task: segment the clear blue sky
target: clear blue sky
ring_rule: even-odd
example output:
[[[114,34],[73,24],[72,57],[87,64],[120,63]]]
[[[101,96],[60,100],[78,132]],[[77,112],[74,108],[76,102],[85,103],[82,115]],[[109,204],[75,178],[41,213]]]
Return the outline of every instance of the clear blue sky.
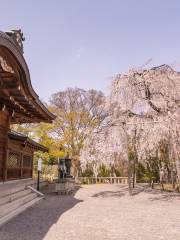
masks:
[[[133,67],[139,67],[145,63],[148,59],[152,59],[151,63],[148,67],[159,65],[164,63],[173,64],[180,69],[180,38],[180,0],[33,0],[29,1],[21,0],[0,0],[0,29],[4,31],[16,28],[22,28],[26,39],[24,46],[26,60],[29,66],[33,86],[40,98],[47,101],[51,94],[68,87],[93,88],[106,91],[111,77],[118,73],[122,73]]]

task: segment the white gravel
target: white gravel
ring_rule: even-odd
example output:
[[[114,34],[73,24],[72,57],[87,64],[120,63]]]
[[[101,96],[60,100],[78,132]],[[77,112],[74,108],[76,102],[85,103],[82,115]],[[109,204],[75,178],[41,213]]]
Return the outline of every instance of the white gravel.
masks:
[[[86,185],[79,189],[74,196],[59,196],[52,194],[47,195],[46,200],[26,211],[1,228],[0,231],[0,240],[97,240],[180,240],[180,195],[171,193],[165,193],[158,191],[152,191],[148,189],[141,191],[141,188],[136,189],[135,195],[130,197],[127,192],[127,187],[115,185]]]

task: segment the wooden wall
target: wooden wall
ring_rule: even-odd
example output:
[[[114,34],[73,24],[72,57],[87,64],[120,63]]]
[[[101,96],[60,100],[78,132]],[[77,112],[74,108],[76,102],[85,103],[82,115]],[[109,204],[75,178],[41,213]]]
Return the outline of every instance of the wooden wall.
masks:
[[[23,144],[22,142],[10,139],[9,142],[7,160],[7,165],[6,172],[7,180],[19,179],[30,178],[32,177],[33,167],[33,158],[34,150],[33,148]]]
[[[8,133],[10,129],[10,119],[9,114],[4,108],[4,111],[0,110],[0,181],[5,181],[9,180],[26,178],[30,178],[32,177],[33,165],[33,158],[34,150],[32,146],[24,145],[23,142],[18,141],[14,140],[8,138]]]

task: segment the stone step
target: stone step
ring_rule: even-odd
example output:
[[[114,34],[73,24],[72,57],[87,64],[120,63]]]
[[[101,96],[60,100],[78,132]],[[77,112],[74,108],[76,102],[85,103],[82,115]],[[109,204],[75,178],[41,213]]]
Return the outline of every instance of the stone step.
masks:
[[[18,186],[18,185],[11,188],[12,187],[9,188],[6,184],[6,188],[2,189],[0,187],[1,192],[0,190],[0,198],[7,196],[8,196],[17,192],[21,191],[25,189],[25,186],[21,185]]]
[[[0,183],[0,198],[17,192],[25,189],[25,187],[36,184],[36,181],[32,179],[25,179],[23,180],[18,180],[2,183]]]
[[[42,197],[37,197],[32,200],[26,203],[18,208],[17,208],[6,215],[0,218],[0,226],[1,226],[7,222],[21,213],[30,207],[37,203],[43,199]]]
[[[9,202],[11,202],[19,198],[27,195],[31,193],[31,190],[29,189],[23,189],[23,190],[16,192],[12,194],[8,195],[4,197],[1,197],[0,200],[0,206],[3,204],[5,204]]]
[[[31,193],[25,196],[15,200],[9,203],[7,203],[3,205],[0,206],[0,218],[8,214],[12,211],[20,207],[28,202],[29,202],[34,199],[37,198],[37,194],[35,193]]]

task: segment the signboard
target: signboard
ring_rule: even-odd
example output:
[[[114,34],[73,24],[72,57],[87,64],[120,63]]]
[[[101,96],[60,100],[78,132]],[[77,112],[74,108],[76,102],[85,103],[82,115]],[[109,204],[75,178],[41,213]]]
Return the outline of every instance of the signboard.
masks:
[[[38,160],[38,166],[37,170],[40,171],[42,171],[42,159],[40,157]]]

